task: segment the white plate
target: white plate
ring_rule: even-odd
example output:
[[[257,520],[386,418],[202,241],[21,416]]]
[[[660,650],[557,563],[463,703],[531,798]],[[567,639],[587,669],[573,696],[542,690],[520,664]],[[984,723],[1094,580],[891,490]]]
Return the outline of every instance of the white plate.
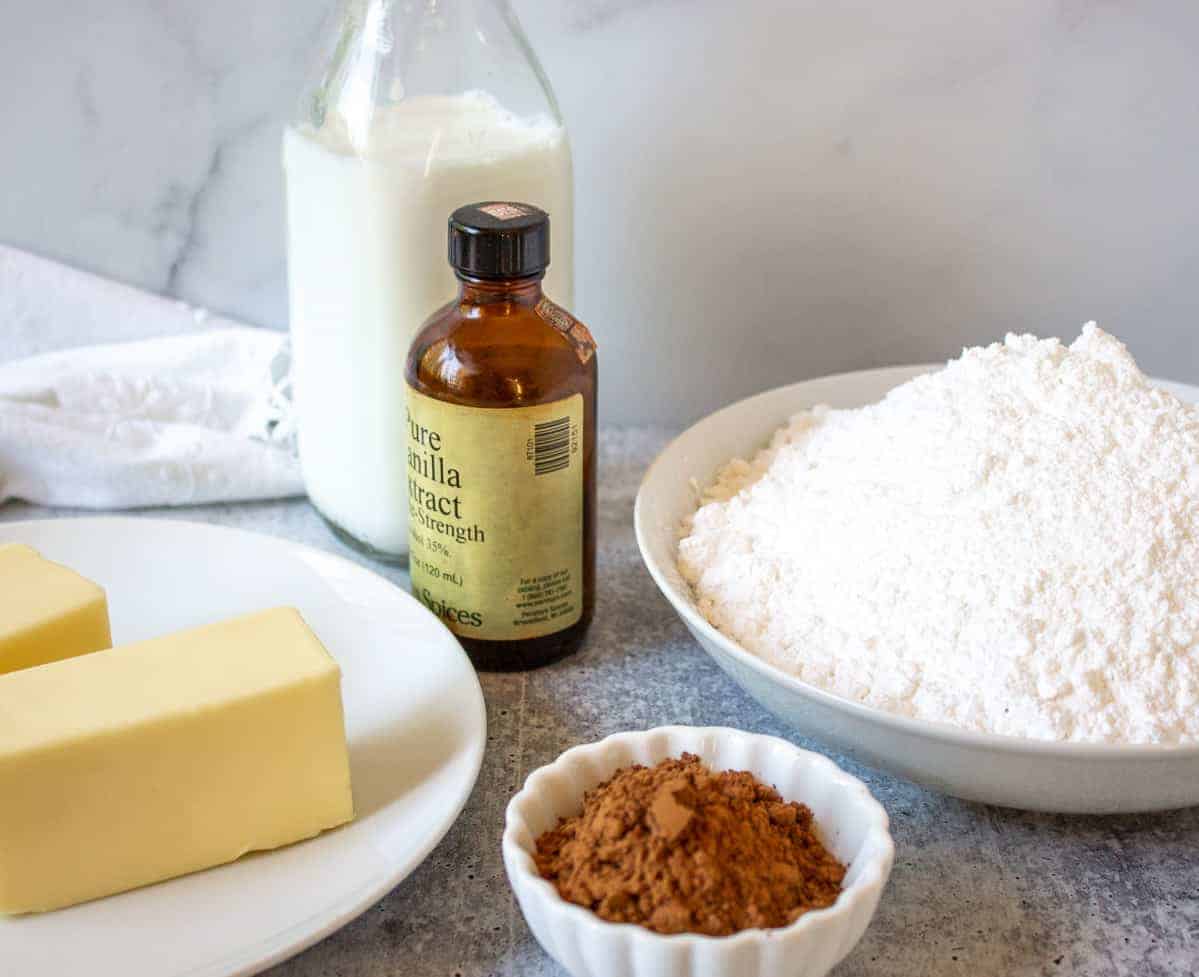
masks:
[[[711,626],[695,608],[690,590],[676,568],[677,532],[681,520],[696,508],[696,487],[710,484],[718,468],[734,457],[750,457],[794,413],[822,402],[844,409],[878,401],[889,389],[935,367],[926,365],[864,371],[822,378],[773,390],[731,405],[694,425],[669,445],[647,472],[636,499],[635,526],[640,552],[654,580],[696,639],[727,673],[772,712],[806,734],[825,741],[877,767],[953,795],[1016,808],[1081,813],[1102,813],[1159,810],[1199,804],[1199,745],[1176,746],[1055,743],[972,732],[952,726],[894,715],[819,689],[763,661]],[[1199,403],[1199,388],[1173,383],[1158,383],[1185,400]]]
[[[0,542],[22,541],[98,582],[107,589],[115,641],[132,641],[279,604],[296,606],[341,666],[357,820],[318,838],[210,870],[56,912],[0,920],[0,973],[38,977],[229,977],[254,973],[305,948],[357,916],[395,886],[424,859],[457,818],[476,780],[486,740],[484,703],[476,675],[462,649],[447,629],[417,601],[386,580],[344,559],[275,538],[197,523],[129,518],[93,518],[0,524]]]

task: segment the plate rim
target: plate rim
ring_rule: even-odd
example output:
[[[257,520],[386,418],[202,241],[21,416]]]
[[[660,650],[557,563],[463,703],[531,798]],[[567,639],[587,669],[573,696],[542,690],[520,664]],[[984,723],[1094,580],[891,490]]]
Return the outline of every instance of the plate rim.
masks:
[[[86,528],[86,524],[119,523],[146,526],[186,527],[219,534],[246,537],[284,551],[302,551],[371,575],[416,607],[449,638],[467,666],[475,701],[475,718],[481,735],[472,746],[470,775],[443,826],[429,835],[410,857],[381,872],[323,912],[309,916],[245,949],[235,949],[213,961],[177,973],[175,977],[251,977],[304,951],[354,921],[399,885],[427,859],[458,821],[478,782],[487,745],[487,706],[478,675],[456,636],[423,604],[401,586],[371,568],[344,556],[312,545],[262,531],[185,518],[125,515],[49,515],[0,523],[0,536],[46,523],[69,523]],[[308,920],[321,919],[320,925],[307,927]],[[284,935],[299,930],[295,940]]]
[[[1070,760],[1144,760],[1161,761],[1199,758],[1199,742],[1178,744],[1135,743],[1127,744],[1043,740],[971,730],[949,723],[900,715],[833,693],[802,680],[759,657],[718,630],[696,608],[691,593],[681,592],[651,553],[649,540],[654,529],[647,524],[646,506],[647,488],[669,460],[711,423],[723,415],[748,408],[755,401],[797,395],[803,387],[831,381],[842,382],[888,374],[908,374],[908,379],[944,367],[944,363],[915,363],[863,369],[818,376],[772,388],[737,400],[702,417],[673,438],[656,456],[641,479],[634,505],[634,532],[642,561],[657,587],[689,629],[700,632],[733,661],[756,672],[760,677],[820,706],[851,714],[855,718],[885,729],[960,748],[985,749],[1014,756],[1026,756]],[[1151,377],[1150,381],[1173,392],[1183,388],[1192,393],[1199,403],[1199,386]]]

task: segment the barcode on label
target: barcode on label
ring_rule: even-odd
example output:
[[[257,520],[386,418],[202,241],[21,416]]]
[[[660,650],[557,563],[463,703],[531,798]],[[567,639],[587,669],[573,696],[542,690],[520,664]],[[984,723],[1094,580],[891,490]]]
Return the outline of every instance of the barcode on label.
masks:
[[[570,446],[570,417],[564,417],[553,420],[534,424],[534,447],[533,456],[535,476],[550,474],[567,468],[569,464]]]

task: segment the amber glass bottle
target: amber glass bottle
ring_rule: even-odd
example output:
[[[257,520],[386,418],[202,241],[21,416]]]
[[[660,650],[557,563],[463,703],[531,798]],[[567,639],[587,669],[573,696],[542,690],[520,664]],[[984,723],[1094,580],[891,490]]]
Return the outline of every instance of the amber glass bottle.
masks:
[[[407,359],[410,565],[414,593],[456,633],[476,666],[483,670],[519,670],[549,663],[577,650],[593,617],[595,593],[596,426],[597,361],[595,345],[587,328],[541,293],[541,281],[550,260],[549,217],[544,211],[523,203],[489,202],[459,208],[449,220],[449,260],[461,284],[458,298],[432,315],[415,338]]]

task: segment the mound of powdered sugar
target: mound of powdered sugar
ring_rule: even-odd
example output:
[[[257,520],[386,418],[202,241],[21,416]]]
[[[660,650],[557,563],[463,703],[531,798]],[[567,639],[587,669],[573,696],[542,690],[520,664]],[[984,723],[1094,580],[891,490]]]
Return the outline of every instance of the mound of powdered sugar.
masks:
[[[818,687],[894,712],[989,732],[1052,740],[1179,743],[1199,740],[1199,412],[1151,385],[1121,343],[1089,323],[1072,345],[1009,334],[1004,343],[967,350],[944,370],[899,386],[879,403],[856,410],[815,409],[796,416],[755,459],[730,462],[684,530],[678,563],[707,619],[753,652]]]

